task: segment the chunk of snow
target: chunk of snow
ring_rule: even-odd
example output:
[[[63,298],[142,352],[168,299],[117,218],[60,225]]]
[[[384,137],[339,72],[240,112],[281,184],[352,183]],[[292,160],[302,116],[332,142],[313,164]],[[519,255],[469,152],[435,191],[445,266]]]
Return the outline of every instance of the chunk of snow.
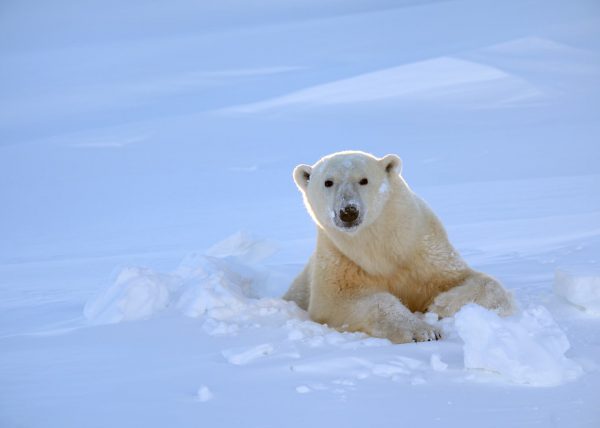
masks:
[[[244,309],[246,299],[240,287],[238,282],[230,280],[225,272],[217,272],[207,277],[190,281],[185,284],[179,297],[176,303],[176,307],[184,314],[191,317],[196,317],[208,314],[217,319],[224,319],[239,311]]]
[[[198,401],[203,402],[209,401],[210,400],[214,398],[214,396],[210,389],[207,386],[203,385],[198,389],[197,393],[197,397]]]
[[[535,386],[554,386],[577,377],[583,371],[576,363],[566,357],[565,353],[570,347],[569,341],[562,330],[557,325],[550,314],[544,307],[538,306],[530,307],[519,316],[501,318],[495,313],[473,303],[462,308],[455,316],[455,325],[459,335],[464,342],[464,364],[467,369],[480,369],[498,373],[513,382]]]
[[[441,360],[441,358],[439,354],[432,354],[430,358],[430,364],[433,369],[433,370],[441,372],[446,370],[448,366],[448,364],[447,364]]]
[[[246,232],[240,231],[217,243],[206,252],[207,256],[219,258],[234,257],[240,261],[249,264],[261,262],[275,253],[279,249],[276,243],[262,239],[258,239]]]
[[[561,270],[555,271],[554,289],[554,293],[579,308],[590,314],[600,316],[600,276],[585,275],[577,276]]]
[[[177,279],[170,275],[158,273],[146,268],[129,267],[122,270],[118,275],[114,283],[103,293],[92,299],[85,305],[84,314],[87,319],[96,323],[115,323],[123,321],[135,320],[147,318],[168,306],[170,299],[170,290],[175,286]]]
[[[301,330],[294,329],[292,330],[290,330],[288,334],[288,340],[292,341],[296,341],[301,340],[305,337]]]

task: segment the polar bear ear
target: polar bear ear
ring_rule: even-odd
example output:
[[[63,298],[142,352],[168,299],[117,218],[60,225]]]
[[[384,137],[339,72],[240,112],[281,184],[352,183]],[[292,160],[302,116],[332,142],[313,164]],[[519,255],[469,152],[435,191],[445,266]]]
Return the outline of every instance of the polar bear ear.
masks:
[[[380,159],[380,163],[385,169],[386,173],[391,173],[400,174],[401,170],[402,162],[399,156],[393,154],[389,154]]]
[[[301,165],[296,166],[293,172],[294,181],[301,191],[305,191],[308,185],[312,171],[312,167],[304,164],[299,164]]]

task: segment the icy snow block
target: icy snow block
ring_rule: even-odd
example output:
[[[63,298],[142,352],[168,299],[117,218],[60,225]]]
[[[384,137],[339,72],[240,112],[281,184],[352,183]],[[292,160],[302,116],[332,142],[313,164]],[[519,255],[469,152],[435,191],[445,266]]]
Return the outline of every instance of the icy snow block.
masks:
[[[277,246],[269,241],[256,239],[244,232],[238,232],[215,245],[204,254],[191,254],[186,257],[175,271],[174,274],[179,276],[189,284],[193,279],[204,283],[209,278],[217,276],[220,283],[236,292],[239,291],[244,297],[264,297],[272,288],[276,288],[278,292],[271,292],[272,295],[279,295],[280,284],[275,281],[282,279],[260,264],[277,250]],[[191,287],[187,286],[183,288],[189,289]]]
[[[199,317],[205,315],[221,320],[230,318],[245,311],[247,308],[246,298],[241,290],[239,285],[234,282],[229,281],[225,272],[218,272],[204,279],[192,281],[189,283],[184,284],[182,293],[176,304],[177,309],[187,316],[194,317]]]
[[[146,319],[168,306],[170,299],[170,293],[169,289],[175,286],[176,278],[169,275],[161,274],[145,268],[130,267],[122,270],[109,288],[95,298],[87,302],[84,309],[84,314],[86,318],[95,323],[101,324],[116,323],[124,321]]]
[[[560,270],[555,271],[554,289],[554,293],[585,312],[593,315],[600,316],[600,276],[587,276],[589,275],[576,276]]]
[[[570,345],[565,334],[557,325],[548,311],[542,306],[530,307],[520,315],[502,319],[495,313],[475,304],[470,304],[462,308],[455,316],[455,325],[458,333],[464,342],[464,363],[466,369],[479,369],[497,373],[512,382],[534,386],[555,386],[578,377],[582,371],[576,363],[564,356]]]
[[[252,264],[260,262],[277,252],[278,248],[277,243],[270,241],[256,238],[247,232],[240,231],[217,243],[206,252],[206,256],[217,258],[233,257],[243,263]]]

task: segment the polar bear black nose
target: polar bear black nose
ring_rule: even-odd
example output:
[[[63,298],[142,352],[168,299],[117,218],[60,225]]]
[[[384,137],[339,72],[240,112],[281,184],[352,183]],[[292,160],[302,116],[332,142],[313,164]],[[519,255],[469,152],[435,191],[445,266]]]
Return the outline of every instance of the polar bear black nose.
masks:
[[[339,216],[342,221],[346,223],[351,223],[355,221],[358,217],[359,216],[359,212],[357,208],[353,205],[348,205],[339,211]]]

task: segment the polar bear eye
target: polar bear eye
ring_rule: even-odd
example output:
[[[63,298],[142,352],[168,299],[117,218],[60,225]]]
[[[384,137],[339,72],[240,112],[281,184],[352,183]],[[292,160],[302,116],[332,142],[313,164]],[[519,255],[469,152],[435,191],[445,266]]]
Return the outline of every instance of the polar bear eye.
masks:
[[[333,186],[333,181],[331,180],[326,180],[324,183],[325,187],[329,187]]]
[[[359,184],[364,186],[365,185],[369,184],[368,183],[368,179],[366,178],[364,178],[360,180]]]

